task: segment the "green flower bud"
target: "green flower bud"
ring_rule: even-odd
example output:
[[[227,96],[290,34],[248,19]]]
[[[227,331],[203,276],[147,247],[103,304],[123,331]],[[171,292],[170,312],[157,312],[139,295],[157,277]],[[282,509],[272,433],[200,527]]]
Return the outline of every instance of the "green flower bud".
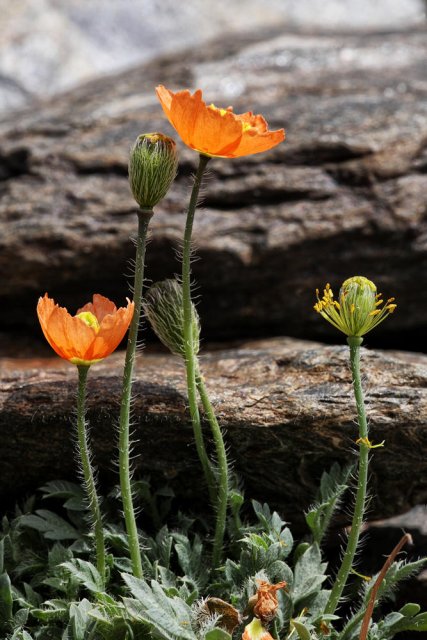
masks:
[[[329,284],[326,285],[322,298],[319,297],[319,290],[316,289],[317,301],[313,308],[338,329],[348,336],[361,337],[373,329],[391,313],[395,310],[394,298],[390,298],[384,303],[381,294],[377,294],[377,289],[374,283],[362,276],[356,276],[346,280],[342,285],[339,294],[339,301],[334,300],[333,292]]]
[[[177,173],[178,159],[176,145],[173,139],[160,133],[140,134],[131,150],[129,164],[129,182],[135,200],[142,209],[152,209],[166,194]]]
[[[184,321],[182,287],[175,279],[168,279],[153,284],[146,294],[143,304],[144,311],[154,331],[164,345],[168,347],[171,352],[185,358],[184,337]],[[199,346],[200,327],[199,318],[194,304],[192,302],[192,326],[193,348],[195,355],[199,350]]]

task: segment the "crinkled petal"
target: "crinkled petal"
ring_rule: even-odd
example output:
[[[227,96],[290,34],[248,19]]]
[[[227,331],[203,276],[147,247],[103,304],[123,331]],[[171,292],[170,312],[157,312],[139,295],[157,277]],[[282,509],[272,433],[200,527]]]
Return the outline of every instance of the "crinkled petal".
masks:
[[[79,358],[84,359],[84,355],[88,350],[93,342],[95,337],[95,331],[84,323],[81,319],[71,316],[66,309],[56,304],[46,294],[45,297],[40,299],[38,305],[37,309],[40,322],[43,332],[47,340],[56,353],[61,357],[68,360],[75,358]]]
[[[233,152],[233,157],[240,157],[254,154],[266,151],[276,146],[285,139],[285,133],[283,129],[274,131],[270,131],[260,134],[255,130],[251,129],[243,132],[239,145]]]
[[[117,308],[115,304],[107,298],[99,294],[93,294],[93,301],[85,305],[77,311],[76,315],[82,312],[90,312],[94,314],[100,324],[105,316],[116,312]]]
[[[203,102],[201,89],[192,94],[187,90],[174,93],[160,85],[156,90],[164,111],[170,122],[187,146],[205,155],[232,158],[261,152],[269,149],[280,143],[285,138],[283,129],[270,132],[267,124],[262,115],[253,115],[251,111],[238,115],[232,113],[232,108],[218,109],[212,105],[208,106]]]
[[[100,324],[100,328],[92,345],[85,355],[85,359],[89,360],[93,360],[105,358],[115,350],[122,340],[125,335],[133,316],[134,310],[134,303],[128,300],[128,306],[117,309],[114,313],[105,316]]]

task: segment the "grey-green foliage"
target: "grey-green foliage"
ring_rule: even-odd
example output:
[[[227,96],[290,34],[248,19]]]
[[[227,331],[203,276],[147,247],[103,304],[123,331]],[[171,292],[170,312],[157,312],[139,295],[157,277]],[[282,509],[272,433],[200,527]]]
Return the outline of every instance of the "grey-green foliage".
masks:
[[[321,479],[317,501],[309,510],[306,515],[306,521],[312,533],[314,541],[320,544],[328,528],[335,511],[339,506],[343,495],[348,487],[348,483],[353,467],[349,466],[342,468],[335,462],[329,472],[323,472]]]
[[[176,279],[167,279],[162,281],[154,283],[147,292],[144,299],[143,306],[144,311],[154,331],[164,345],[173,353],[185,358],[183,302],[182,287]],[[200,322],[195,306],[192,302],[192,328],[193,350],[196,355],[199,351]]]
[[[325,625],[329,628],[330,640],[357,640],[375,580],[362,586],[359,606],[344,624],[335,625],[336,616],[324,614],[330,591],[325,588],[327,575],[319,543],[346,484],[348,473],[335,468],[322,476],[318,505],[310,511],[312,536],[295,546],[291,532],[282,518],[265,504],[253,501],[255,522],[242,523],[240,514],[241,494],[237,492],[235,509],[230,520],[230,545],[224,565],[216,572],[210,572],[207,538],[205,524],[181,515],[174,520],[175,529],[155,526],[152,537],[141,533],[144,580],[138,580],[129,575],[128,546],[122,523],[106,521],[105,532],[109,550],[108,561],[110,580],[105,593],[96,567],[90,562],[92,550],[85,515],[86,506],[78,486],[71,483],[49,483],[43,487],[43,500],[60,501],[61,515],[46,509],[38,509],[34,500],[29,500],[11,519],[3,518],[0,539],[0,637],[9,640],[137,640],[231,640],[230,635],[223,629],[218,615],[209,613],[201,621],[199,600],[212,595],[232,604],[243,614],[249,599],[256,592],[259,579],[274,583],[286,581],[286,587],[278,592],[278,612],[275,625],[282,640],[292,631],[293,639],[314,640],[324,638]],[[368,640],[390,640],[400,631],[427,631],[427,616],[417,605],[410,604],[382,618],[376,609]],[[425,560],[410,563],[394,562],[378,590],[378,602],[393,595],[398,583],[425,566]],[[147,510],[155,521],[162,518],[160,510]],[[240,637],[247,620],[232,635]],[[79,534],[66,537],[69,526]],[[166,502],[172,496],[166,491]]]
[[[132,598],[124,598],[125,608],[132,621],[149,624],[154,629],[157,636],[166,640],[197,640],[192,624],[192,617],[191,608],[184,599],[176,595],[171,596],[167,595],[161,585],[154,580],[149,584],[130,575],[123,574],[123,579],[129,588]]]
[[[312,543],[304,552],[300,557],[297,562],[294,569],[294,578],[289,592],[292,600],[294,613],[300,609],[311,606],[312,601],[317,597],[321,590],[322,585],[327,577],[325,573],[327,564],[322,561],[320,549],[317,543]]]

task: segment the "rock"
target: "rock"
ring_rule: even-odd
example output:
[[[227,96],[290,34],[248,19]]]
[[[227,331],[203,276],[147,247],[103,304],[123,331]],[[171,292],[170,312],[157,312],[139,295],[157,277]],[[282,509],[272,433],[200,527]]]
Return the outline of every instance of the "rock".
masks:
[[[159,81],[173,88],[203,86],[207,101],[265,113],[272,128],[286,126],[289,140],[269,153],[233,161],[213,159],[205,189],[204,209],[197,213],[194,235],[200,261],[194,262],[194,274],[202,293],[199,304],[205,338],[218,340],[283,334],[314,339],[337,340],[332,328],[313,312],[314,290],[329,281],[336,288],[347,277],[360,273],[374,280],[386,296],[397,296],[398,312],[369,339],[370,344],[419,349],[424,332],[427,303],[427,229],[425,217],[427,113],[427,41],[424,28],[410,32],[345,34],[261,34],[218,41],[178,57],[162,58],[127,72],[97,80],[28,110],[6,117],[0,125],[0,259],[1,283],[0,331],[39,332],[34,311],[37,297],[47,291],[73,311],[97,290],[122,304],[127,290],[123,275],[134,252],[130,237],[136,230],[135,207],[126,180],[128,148],[140,131],[171,131],[153,92]],[[147,256],[147,276],[151,281],[170,276],[180,268],[174,255],[183,234],[183,212],[189,197],[190,179],[197,158],[195,153],[183,148],[180,174],[168,198],[159,206],[151,224],[152,237]]]
[[[202,370],[236,470],[243,482],[247,497],[270,502],[296,527],[301,526],[302,513],[314,499],[320,475],[336,461],[343,464],[354,460],[356,434],[355,411],[348,361],[348,349],[286,339],[274,339],[248,343],[210,353],[202,357]],[[76,370],[60,358],[31,360],[3,359],[1,363],[0,410],[0,467],[2,471],[1,498],[10,500],[35,489],[49,479],[71,477],[76,472],[73,457],[73,414],[76,392]],[[427,442],[427,355],[393,352],[376,352],[363,349],[362,362],[371,427],[370,437],[376,444],[385,439],[385,447],[373,451],[371,489],[375,499],[368,514],[370,519],[398,514],[427,500],[427,462],[424,453]],[[139,359],[134,390],[133,419],[136,476],[151,475],[156,487],[169,481],[180,501],[196,504],[206,500],[187,410],[183,367],[177,359],[168,355],[144,353]],[[95,454],[105,489],[117,481],[114,467],[116,434],[123,354],[119,353],[91,369],[88,385],[88,413]]]

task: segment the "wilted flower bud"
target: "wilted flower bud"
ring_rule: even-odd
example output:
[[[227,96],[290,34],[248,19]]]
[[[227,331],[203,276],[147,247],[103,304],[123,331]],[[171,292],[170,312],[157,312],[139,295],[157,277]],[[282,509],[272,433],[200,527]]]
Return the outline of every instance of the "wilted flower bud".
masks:
[[[285,581],[275,584],[271,584],[267,581],[259,580],[258,585],[257,593],[255,597],[256,601],[253,607],[253,612],[256,617],[260,619],[263,624],[267,624],[271,622],[277,614],[278,602],[277,591],[287,586]]]
[[[313,308],[338,329],[348,336],[361,337],[370,331],[395,310],[394,298],[390,298],[384,303],[381,294],[376,293],[377,289],[374,283],[362,276],[356,276],[346,280],[342,285],[339,294],[339,301],[334,300],[332,289],[328,283],[325,288],[323,296],[320,300],[318,289],[316,293],[318,301]]]
[[[172,353],[185,357],[184,334],[184,321],[182,287],[175,279],[168,279],[153,284],[146,294],[143,304],[144,311],[152,327],[156,334],[165,346],[167,346]],[[195,355],[199,350],[199,345],[200,327],[199,318],[194,304],[192,302],[192,326],[193,348]]]
[[[242,618],[238,610],[230,604],[219,598],[213,597],[208,598],[200,600],[193,605],[193,615],[196,626],[201,630],[208,623],[214,619],[217,627],[225,630],[231,635],[236,627],[242,622]]]
[[[131,150],[129,164],[129,181],[134,198],[142,209],[152,209],[166,194],[177,173],[178,159],[176,145],[173,139],[160,133],[140,134]]]

